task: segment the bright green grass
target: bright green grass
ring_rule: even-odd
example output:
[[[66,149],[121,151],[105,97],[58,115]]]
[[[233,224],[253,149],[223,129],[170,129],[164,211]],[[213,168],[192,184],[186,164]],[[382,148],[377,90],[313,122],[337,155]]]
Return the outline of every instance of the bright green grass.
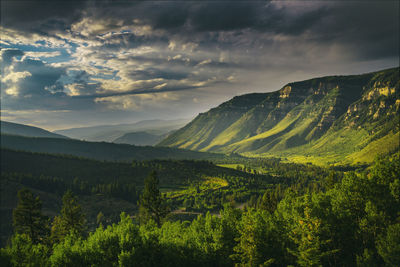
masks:
[[[260,156],[263,157],[279,157],[285,159],[286,161],[305,164],[310,163],[321,166],[336,165],[350,164],[369,163],[373,161],[378,154],[385,154],[397,150],[399,147],[400,133],[391,133],[377,140],[371,142],[372,137],[364,129],[353,129],[347,128],[339,131],[327,134],[317,141],[298,147],[281,151],[273,151],[260,154],[252,153],[245,153],[242,155],[254,157]]]
[[[353,153],[346,157],[349,163],[368,162],[372,162],[377,155],[383,155],[394,151],[399,149],[400,133],[398,132],[396,134],[392,133],[392,132],[380,139],[373,141],[363,148],[361,151]]]
[[[200,193],[197,192],[205,192],[211,190],[213,191],[216,190],[229,186],[229,183],[224,179],[216,177],[204,177],[202,181],[198,184],[195,186],[190,186],[184,187],[179,190],[170,191],[166,193],[167,198],[172,198],[170,199],[177,198],[183,196],[194,196]]]
[[[224,167],[224,168],[237,169],[238,165],[239,166],[242,168],[245,166],[242,164],[217,164],[217,166]]]

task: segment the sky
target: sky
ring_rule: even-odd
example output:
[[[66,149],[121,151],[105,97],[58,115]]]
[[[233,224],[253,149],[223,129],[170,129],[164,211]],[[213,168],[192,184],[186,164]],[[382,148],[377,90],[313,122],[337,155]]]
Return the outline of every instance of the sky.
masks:
[[[279,90],[287,83],[321,76],[359,74],[399,66],[399,1],[176,1],[57,1],[5,1],[1,0],[0,54],[1,74],[1,119],[41,127],[52,130],[74,127],[135,122],[148,119],[166,119],[191,118],[237,95],[254,92],[269,92]]]

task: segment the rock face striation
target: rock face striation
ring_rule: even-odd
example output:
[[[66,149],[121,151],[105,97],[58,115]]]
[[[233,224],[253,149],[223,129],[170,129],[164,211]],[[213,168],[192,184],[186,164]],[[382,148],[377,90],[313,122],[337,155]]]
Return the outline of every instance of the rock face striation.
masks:
[[[234,152],[257,156],[274,156],[294,158],[324,159],[325,163],[345,162],[349,163],[366,162],[372,161],[377,154],[394,152],[399,146],[399,109],[400,105],[399,94],[399,68],[395,68],[361,75],[323,77],[299,82],[289,83],[279,90],[271,93],[257,93],[238,96],[205,113],[199,114],[194,120],[159,143],[160,146],[168,146],[203,151],[230,153]]]

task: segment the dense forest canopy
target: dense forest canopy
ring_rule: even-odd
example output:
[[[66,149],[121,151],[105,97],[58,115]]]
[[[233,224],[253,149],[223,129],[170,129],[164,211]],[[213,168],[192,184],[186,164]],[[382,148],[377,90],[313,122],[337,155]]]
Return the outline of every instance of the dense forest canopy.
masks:
[[[63,196],[63,204],[60,214],[45,223],[48,231],[38,231],[33,237],[27,227],[21,227],[20,216],[21,205],[31,203],[36,207],[30,211],[39,219],[44,217],[41,213],[41,206],[33,203],[40,201],[28,191],[20,192],[18,205],[14,213],[14,218],[19,219],[14,224],[15,233],[7,245],[1,249],[1,260],[4,266],[19,266],[23,265],[40,266],[129,266],[133,265],[148,266],[231,266],[235,264],[241,264],[249,266],[284,266],[288,265],[303,266],[398,266],[400,262],[400,179],[400,157],[397,153],[392,156],[376,160],[370,168],[361,172],[349,172],[339,179],[324,178],[325,186],[311,190],[295,190],[291,187],[287,188],[278,199],[267,190],[253,208],[249,206],[242,210],[235,208],[233,204],[226,204],[217,216],[208,212],[191,221],[166,219],[158,224],[150,217],[139,222],[125,213],[121,213],[119,222],[108,225],[103,225],[100,214],[97,229],[88,232],[74,229],[83,229],[84,220],[75,220],[76,223],[64,223],[74,214],[75,218],[82,218],[79,199],[69,191]],[[152,173],[147,183],[149,188],[144,198],[148,199],[159,194],[154,186],[157,182]],[[160,201],[167,203],[166,195],[161,195]],[[22,224],[30,224],[22,220]],[[71,230],[63,231],[66,227]]]

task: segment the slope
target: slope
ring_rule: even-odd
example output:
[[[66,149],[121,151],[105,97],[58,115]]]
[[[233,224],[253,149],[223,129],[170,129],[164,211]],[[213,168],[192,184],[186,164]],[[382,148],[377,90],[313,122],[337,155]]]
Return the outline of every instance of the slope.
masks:
[[[160,146],[169,146],[196,150],[200,150],[208,146],[213,139],[219,134],[240,118],[255,105],[261,102],[267,94],[259,94],[256,93],[243,96],[238,96],[229,101],[224,103],[217,107],[212,109],[206,113],[201,113],[191,122],[166,138],[166,139],[159,143]]]
[[[84,140],[91,141],[100,141],[111,142],[127,133],[133,132],[144,131],[152,134],[161,135],[176,129],[183,127],[183,126],[190,121],[187,119],[165,120],[159,120],[157,119],[153,120],[145,120],[130,124],[104,125],[94,126],[88,127],[74,128],[58,130],[54,132],[60,134],[67,136],[71,138]]]
[[[127,133],[118,138],[113,141],[113,143],[124,144],[128,144],[140,146],[149,146],[154,145],[160,141],[163,137],[163,135],[158,135],[152,134],[145,132],[134,132],[130,133]]]
[[[399,148],[398,136],[399,108],[400,102],[398,98],[399,90],[399,68],[395,68],[372,73],[360,75],[323,77],[299,82],[290,83],[278,91],[264,94],[250,95],[244,95],[236,98],[249,105],[242,107],[242,114],[234,113],[226,107],[228,102],[199,116],[189,124],[162,141],[159,145],[175,147],[183,147],[203,151],[210,151],[227,153],[231,152],[242,153],[249,156],[274,156],[285,157],[295,161],[310,161],[321,164],[369,162],[378,154],[394,151]],[[220,117],[228,118],[226,125],[220,122]],[[213,136],[204,133],[213,132]],[[189,138],[192,133],[195,138]],[[211,125],[218,125],[214,129]],[[380,150],[376,148],[382,146]]]
[[[36,138],[7,135],[1,135],[1,147],[10,149],[36,152],[60,154],[64,154],[100,160],[117,161],[147,160],[152,159],[222,159],[227,157],[223,154],[199,152],[173,148],[142,146],[136,146],[124,144],[118,144],[102,142],[88,142],[70,139],[52,138]]]
[[[5,134],[16,135],[32,137],[41,137],[62,138],[66,138],[68,137],[62,135],[53,133],[40,128],[21,124],[4,121],[1,121],[1,134]]]

